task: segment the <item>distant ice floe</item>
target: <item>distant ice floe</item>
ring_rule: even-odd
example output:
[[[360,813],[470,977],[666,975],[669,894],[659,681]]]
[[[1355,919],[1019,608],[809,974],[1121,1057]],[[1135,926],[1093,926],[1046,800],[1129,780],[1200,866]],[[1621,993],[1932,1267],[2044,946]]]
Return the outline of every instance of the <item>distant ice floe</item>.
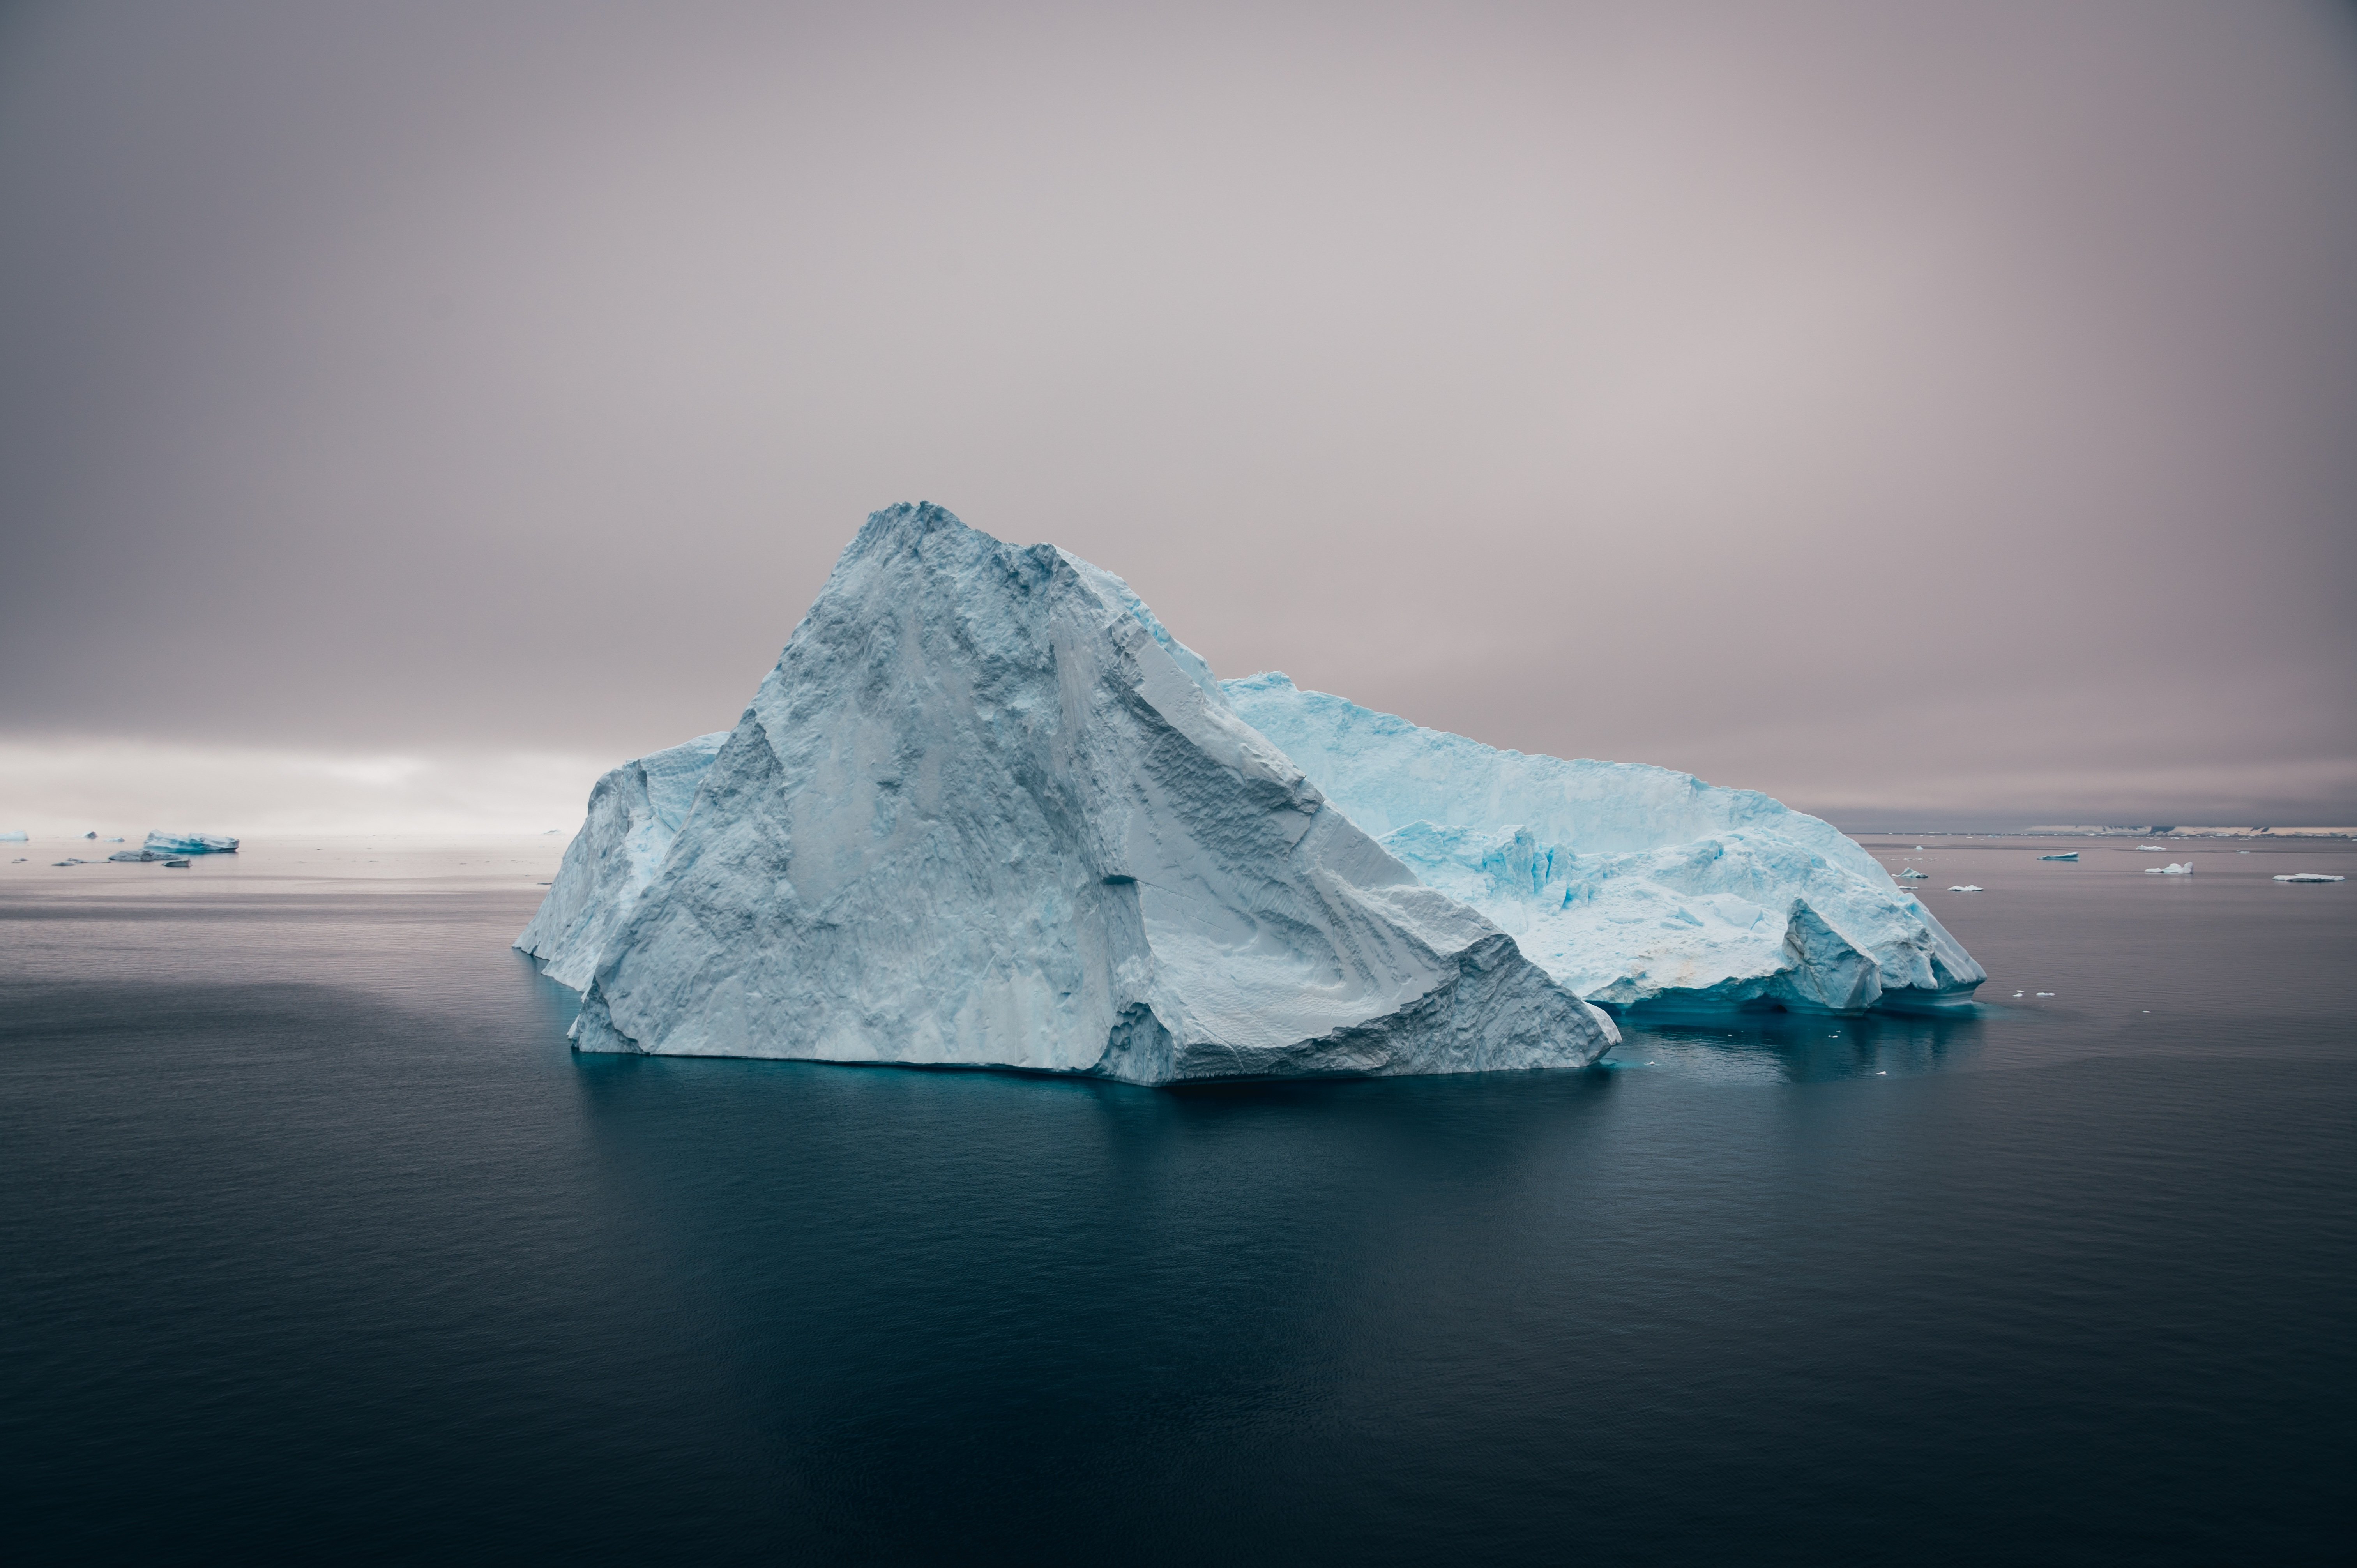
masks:
[[[2141,844],[2136,847],[2139,852],[2165,852],[2166,846],[2159,844]]]
[[[2040,861],[2063,862],[2076,862],[2080,859],[2079,852],[2066,852],[2062,853],[2038,856]]]
[[[2296,874],[2279,874],[2274,876],[2273,880],[2282,883],[2309,884],[2338,883],[2345,880],[2344,875],[2313,873],[2299,873]]]
[[[1951,887],[1948,891],[1964,893],[1975,893],[1986,890],[1975,885],[1957,885]]]
[[[2150,875],[2190,875],[2193,872],[2192,862],[2189,861],[2184,863],[2171,864],[2158,867],[2145,867],[2146,874]]]
[[[1919,869],[1910,867],[1897,874],[1900,879],[1928,879],[1929,874]]]
[[[143,845],[146,850],[166,852],[175,856],[214,854],[236,854],[241,841],[232,836],[195,833],[169,833],[150,830]]]
[[[22,843],[28,842],[28,835],[25,831],[17,831],[0,832],[0,842],[14,843]]]

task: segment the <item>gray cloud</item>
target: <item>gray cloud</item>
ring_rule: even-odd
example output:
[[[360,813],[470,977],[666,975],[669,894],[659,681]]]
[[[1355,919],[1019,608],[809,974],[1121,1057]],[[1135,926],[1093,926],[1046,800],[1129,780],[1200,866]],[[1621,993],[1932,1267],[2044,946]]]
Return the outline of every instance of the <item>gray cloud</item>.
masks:
[[[1007,538],[1055,540],[1123,574],[1224,674],[1263,668],[1504,746],[1674,764],[1838,814],[2357,821],[2357,27],[2341,5],[2093,4],[1106,8],[251,5],[19,6],[0,24],[0,739],[63,747],[97,737],[326,754],[628,755],[731,722],[867,510],[923,497]]]

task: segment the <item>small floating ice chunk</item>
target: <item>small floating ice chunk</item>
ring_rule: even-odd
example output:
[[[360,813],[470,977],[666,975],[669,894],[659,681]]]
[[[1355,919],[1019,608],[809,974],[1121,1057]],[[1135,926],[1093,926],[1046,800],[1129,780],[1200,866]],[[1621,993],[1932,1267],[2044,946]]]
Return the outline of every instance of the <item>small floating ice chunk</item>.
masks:
[[[2136,847],[2139,852],[2161,852],[2165,851],[2166,846],[2159,844],[2141,844]]]
[[[191,862],[186,858],[167,859],[161,864],[165,869],[188,869],[191,867]]]
[[[2058,993],[2048,992],[2039,992],[2035,994],[2040,997],[2053,997]]]
[[[1910,867],[1899,873],[1899,876],[1903,879],[1928,879],[1929,874],[1919,869]]]
[[[2079,852],[2067,852],[2063,853],[2041,855],[2038,858],[2041,861],[2064,862],[2076,862],[2079,858]]]
[[[19,830],[0,832],[0,842],[16,843],[28,842],[28,836],[26,832]]]
[[[2146,874],[2169,875],[2189,875],[2193,873],[2192,862],[2189,861],[2184,863],[2171,864],[2158,867],[2145,867]]]
[[[2338,883],[2346,879],[2343,875],[2314,873],[2298,873],[2294,874],[2279,874],[2274,876],[2273,880],[2282,883],[2315,884],[2329,883]]]
[[[1953,892],[1974,893],[1985,890],[1976,885],[1956,885],[1948,889]]]

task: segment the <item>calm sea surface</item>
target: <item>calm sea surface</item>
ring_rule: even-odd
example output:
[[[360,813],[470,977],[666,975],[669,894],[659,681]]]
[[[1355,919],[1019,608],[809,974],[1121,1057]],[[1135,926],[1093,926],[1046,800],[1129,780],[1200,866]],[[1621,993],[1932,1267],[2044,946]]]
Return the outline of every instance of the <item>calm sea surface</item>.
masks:
[[[1867,840],[1886,863],[1922,862],[1927,900],[1991,972],[1976,1016],[1943,1021],[1790,1019],[1631,1031],[1609,1065],[1588,1072],[1165,1090],[1000,1075],[570,1055],[570,997],[509,949],[557,863],[557,839],[425,848],[386,841],[263,844],[189,869],[48,865],[91,846],[36,843],[0,872],[0,1542],[16,1561],[433,1555],[1320,1563],[2276,1563],[2348,1561],[2357,1519],[2357,885],[2279,886],[2277,870],[2357,871],[2350,847],[2192,848],[2193,877],[2145,876],[2166,857],[2091,840],[2078,865],[2037,863],[2055,841]]]

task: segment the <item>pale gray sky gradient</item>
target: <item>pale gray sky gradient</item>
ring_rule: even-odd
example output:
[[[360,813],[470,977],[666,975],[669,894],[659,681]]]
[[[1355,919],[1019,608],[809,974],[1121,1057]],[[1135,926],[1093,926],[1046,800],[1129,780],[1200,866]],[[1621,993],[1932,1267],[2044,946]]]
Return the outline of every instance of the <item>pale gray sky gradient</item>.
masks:
[[[1496,744],[1683,767],[1844,821],[2357,821],[2357,24],[2346,5],[2292,1],[1165,6],[167,3],[17,5],[0,11],[0,819],[170,798],[177,768],[233,805],[240,759],[307,757],[368,776],[407,757],[522,823],[597,765],[733,723],[835,555],[876,507],[930,499],[1022,542],[1062,543],[1126,577],[1222,675],[1263,669]],[[254,811],[300,806],[308,765],[253,763]]]

